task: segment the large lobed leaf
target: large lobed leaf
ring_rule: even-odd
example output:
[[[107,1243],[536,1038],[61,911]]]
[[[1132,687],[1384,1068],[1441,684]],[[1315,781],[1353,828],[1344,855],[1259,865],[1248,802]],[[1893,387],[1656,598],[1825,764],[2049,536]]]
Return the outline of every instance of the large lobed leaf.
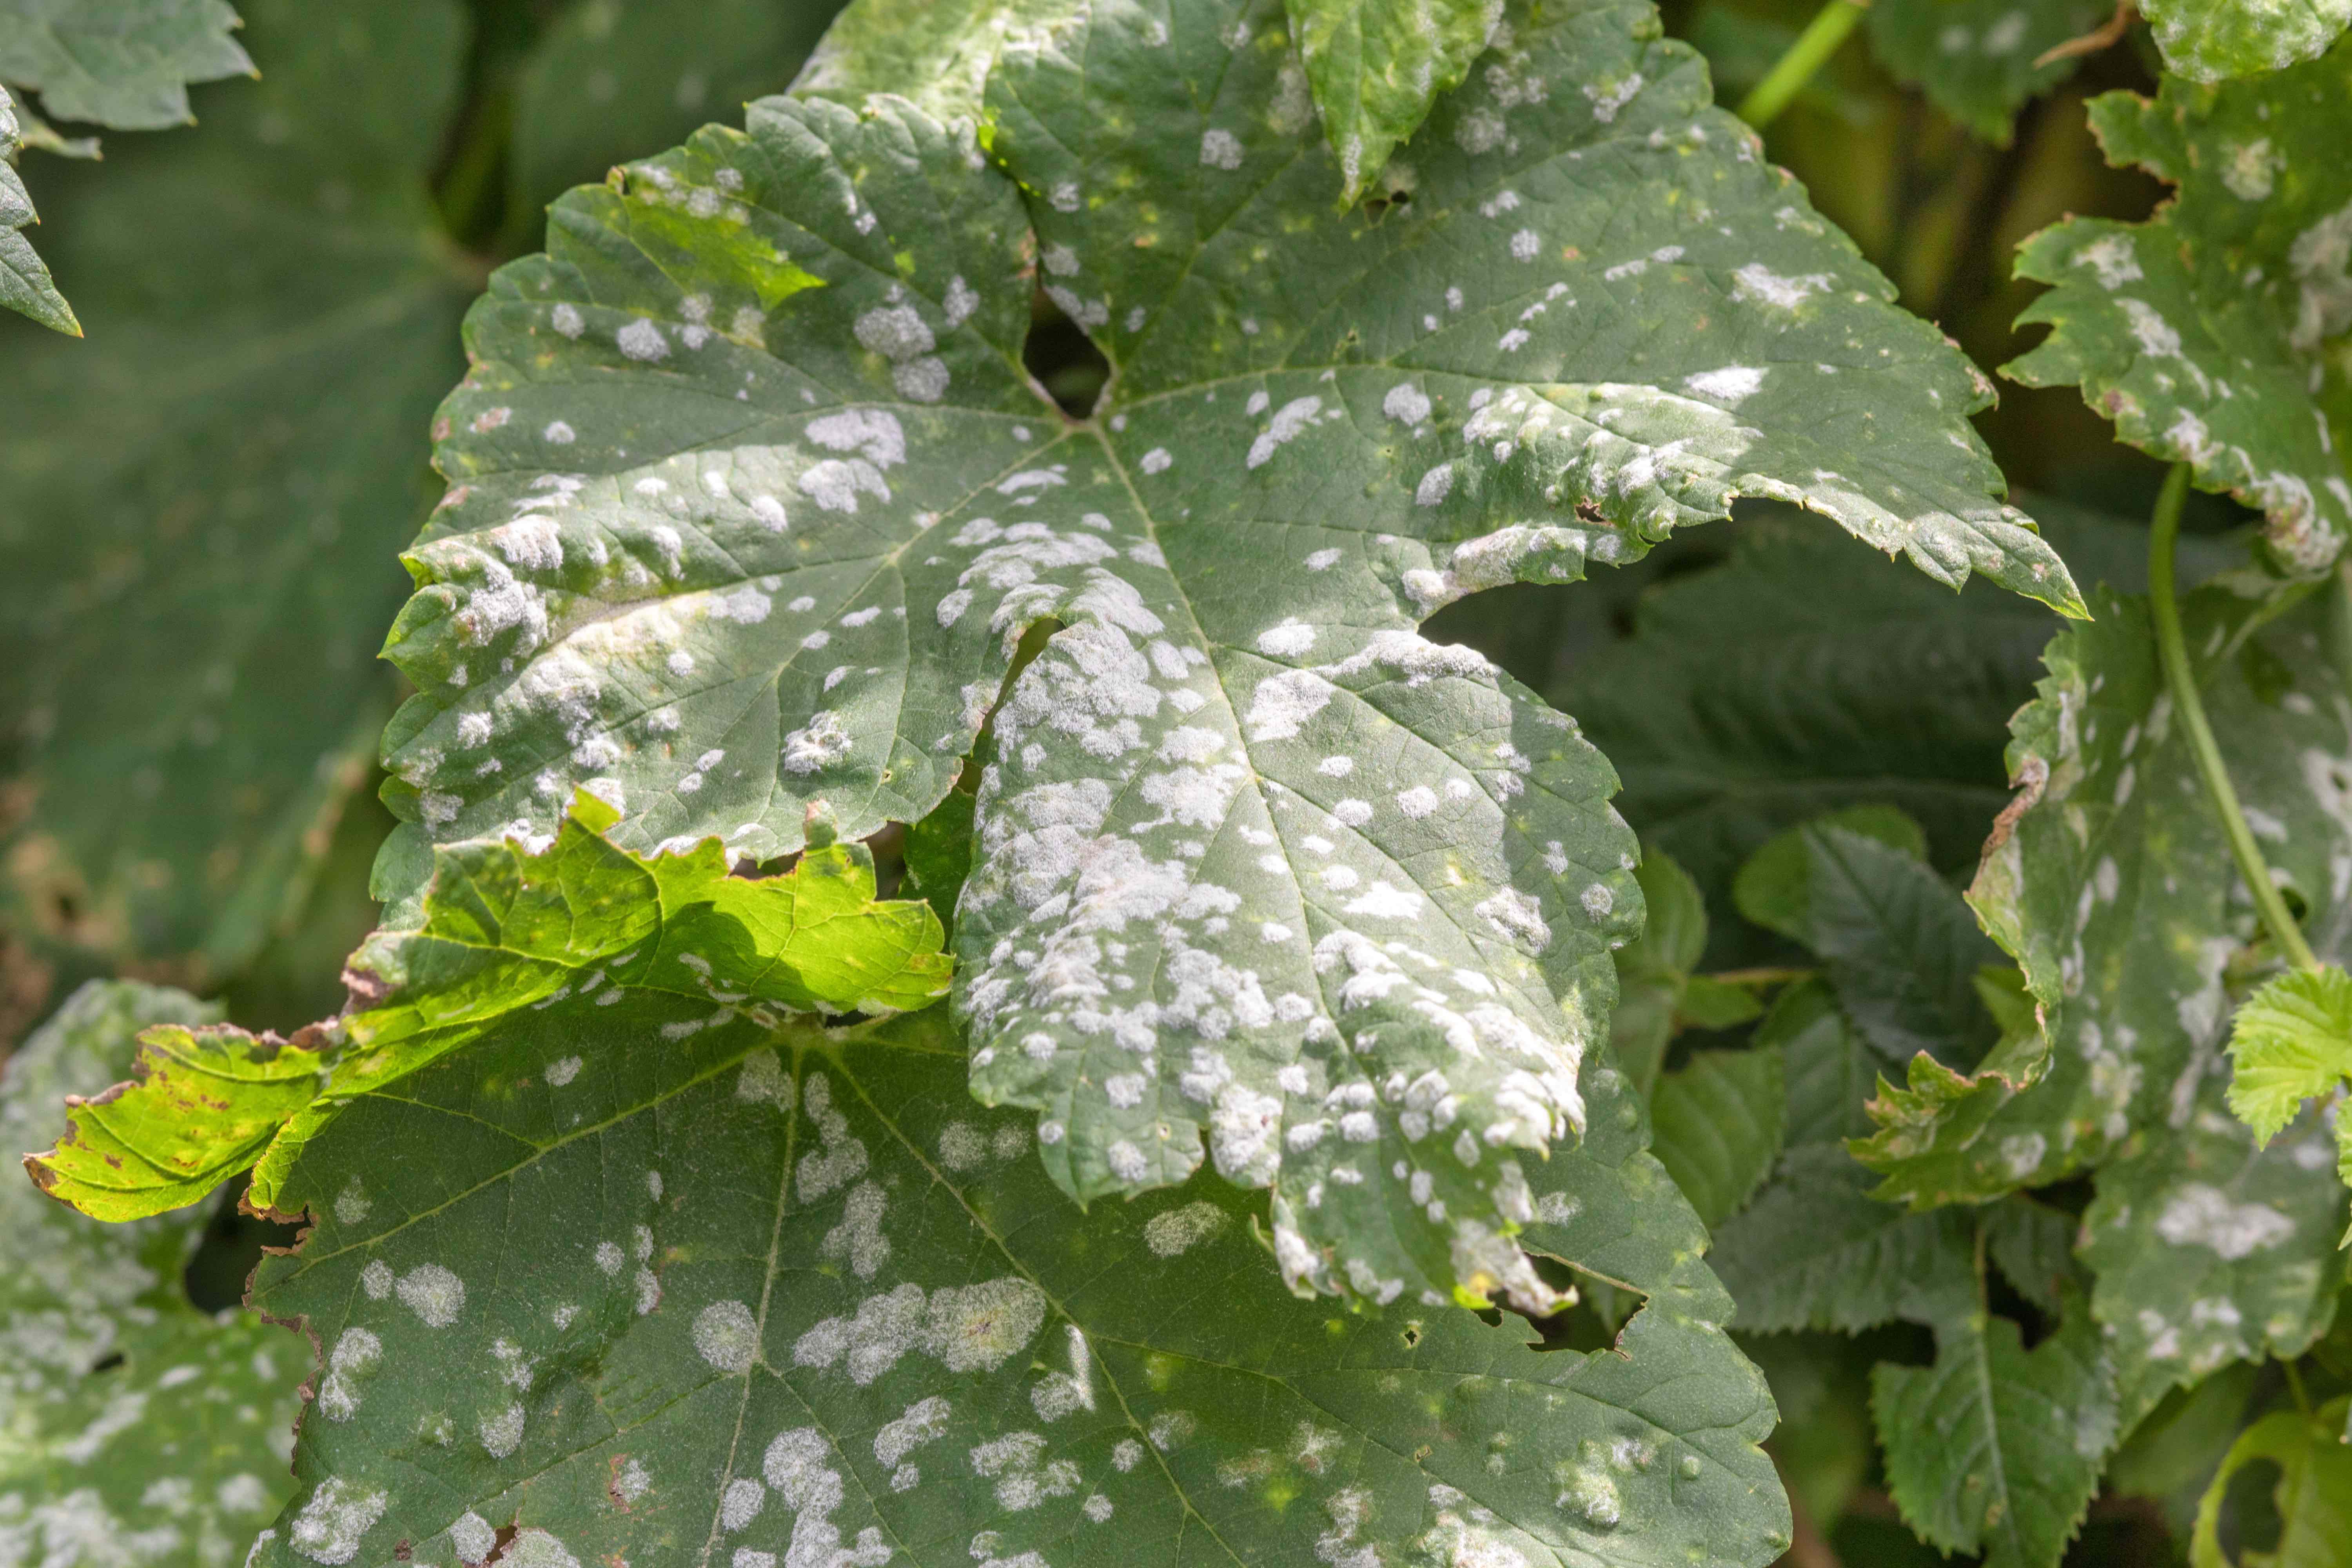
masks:
[[[1700,67],[1639,4],[1587,4],[1522,19],[1416,141],[1415,197],[1380,218],[1331,205],[1339,174],[1284,81],[1284,21],[1273,5],[1189,0],[989,35],[989,156],[905,101],[782,100],[554,209],[550,256],[506,268],[469,324],[477,367],[446,406],[439,463],[457,483],[409,562],[420,585],[389,647],[420,690],[386,738],[396,808],[436,838],[543,822],[579,783],[626,809],[620,840],[638,847],[712,832],[753,858],[791,850],[810,801],[827,801],[847,835],[923,815],[945,795],[1029,625],[1065,625],[1005,699],[976,815],[981,866],[959,906],[959,993],[982,1100],[1033,1107],[1056,1178],[1081,1198],[1178,1183],[1210,1155],[1229,1178],[1276,1187],[1276,1237],[1294,1283],[1369,1294],[1554,1300],[1509,1244],[1526,1164],[1580,1121],[1575,1068],[1607,1023],[1611,947],[1638,929],[1632,840],[1604,804],[1614,780],[1571,725],[1471,654],[1417,637],[1420,617],[1478,584],[1573,578],[1755,490],[1804,502],[1950,583],[1974,570],[2067,607],[2073,584],[2020,514],[1983,499],[1997,479],[1961,419],[1982,388],[1715,110]],[[1113,363],[1113,393],[1091,421],[1065,420],[1019,370],[1033,268]],[[856,11],[812,72],[848,93]],[[1407,1204],[1381,1173],[1402,1164],[1429,1188]]]
[[[771,1021],[792,1013],[882,1014],[925,1006],[945,994],[949,968],[937,916],[921,901],[876,902],[873,862],[863,846],[814,843],[783,876],[735,878],[715,842],[647,859],[614,847],[600,836],[612,812],[586,797],[555,834],[537,845],[491,838],[436,849],[432,893],[415,927],[385,929],[368,938],[345,971],[352,999],[344,1015],[281,1041],[233,1028],[150,1030],[131,1079],[89,1101],[70,1101],[69,1129],[50,1152],[25,1158],[34,1179],[58,1197],[100,1218],[129,1219],[195,1200],[236,1172],[256,1166],[249,1201],[268,1207],[305,1144],[361,1096],[381,1091],[443,1057],[471,1047],[528,1009],[562,1019],[591,1017],[640,992],[688,999],[702,1009],[701,1022],[671,1026],[665,1043],[742,1014]]]
[[[619,1561],[888,1565],[1223,1561],[1294,1564],[1474,1560],[1512,1566],[1766,1563],[1787,1541],[1787,1516],[1759,1441],[1773,1418],[1769,1396],[1717,1326],[1729,1303],[1698,1258],[1704,1233],[1640,1144],[1640,1110],[1615,1072],[1595,1074],[1592,1139],[1554,1159],[1534,1242],[1648,1294],[1612,1351],[1534,1352],[1525,1326],[1408,1307],[1351,1314],[1286,1296],[1255,1232],[1256,1201],[1212,1182],[1076,1215],[1039,1167],[1029,1118],[971,1104],[963,1058],[938,1011],[843,1033],[728,1018],[649,1051],[646,1039],[703,1015],[688,999],[637,991],[610,1009],[521,1011],[476,1046],[358,1103],[306,1148],[279,1195],[316,1218],[298,1253],[264,1262],[256,1300],[303,1325],[321,1350],[320,1376],[296,1448],[299,1494],[257,1549],[257,1568],[341,1563]],[[426,1147],[436,1160],[385,1162],[385,1150]]]
[[[2137,163],[2178,187],[2178,196],[2142,224],[2072,218],[2033,237],[2020,252],[2019,275],[2053,285],[2019,320],[2052,325],[2048,340],[2006,370],[2033,386],[2074,383],[2126,441],[2162,458],[2190,462],[2200,487],[2228,491],[2268,514],[2270,543],[2290,571],[2313,574],[2336,558],[2352,528],[2352,491],[2341,454],[2352,432],[2352,392],[2336,349],[2352,322],[2352,170],[2339,154],[2352,134],[2352,47],[2336,47],[2323,58],[2273,75],[2212,88],[2168,78],[2154,100],[2116,92],[2094,101],[2092,121],[2111,162]],[[2228,4],[2196,8],[2223,15],[2253,9]]]
[[[103,958],[218,976],[247,959],[296,907],[341,802],[364,776],[369,742],[393,696],[366,644],[401,599],[391,557],[430,503],[415,437],[459,363],[449,333],[473,285],[441,237],[425,186],[464,67],[463,16],[449,0],[267,0],[245,7],[268,78],[212,89],[200,132],[113,145],[104,166],[59,167],[43,195],[56,262],[94,336],[85,344],[6,332],[9,373],[0,394],[0,700],[11,802],[4,896],[15,931],[85,944]]]
[[[0,1563],[54,1568],[226,1568],[293,1490],[286,1473],[299,1349],[248,1315],[196,1311],[181,1288],[181,1273],[205,1229],[208,1211],[190,1208],[127,1226],[103,1226],[41,1195],[28,1182],[0,1183]],[[201,1026],[215,1010],[181,993],[129,983],[91,983],[76,993],[11,1056],[0,1085],[0,1146],[20,1150],[45,1135],[62,1096],[97,1090],[127,1070],[133,1036],[144,1026]]]

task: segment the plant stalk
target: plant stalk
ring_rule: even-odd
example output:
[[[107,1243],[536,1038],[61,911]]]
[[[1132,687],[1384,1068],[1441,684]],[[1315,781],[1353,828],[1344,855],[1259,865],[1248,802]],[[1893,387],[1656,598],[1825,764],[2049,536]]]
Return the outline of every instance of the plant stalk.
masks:
[[[1845,40],[1861,19],[1869,0],[1829,0],[1788,50],[1739,105],[1736,113],[1753,128],[1761,131],[1782,112]]]
[[[2176,597],[2175,561],[2179,523],[2189,479],[2189,465],[2177,462],[2168,472],[2152,519],[2148,566],[2150,610],[2166,684],[2206,788],[2262,919],[2281,952],[2296,968],[2310,971],[2321,967],[2277,889],[2244,816],[2209,723],[2188,659]]]

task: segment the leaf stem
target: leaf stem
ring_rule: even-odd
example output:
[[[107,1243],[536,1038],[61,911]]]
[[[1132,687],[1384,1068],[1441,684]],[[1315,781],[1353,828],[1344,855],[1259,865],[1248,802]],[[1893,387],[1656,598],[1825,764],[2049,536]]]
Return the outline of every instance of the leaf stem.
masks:
[[[2284,1375],[2290,1394],[2298,1410],[2306,1416],[2310,1415],[2313,1408],[2302,1379],[2292,1360],[2282,1359],[2279,1363]]]
[[[2189,465],[2177,462],[2168,475],[2152,518],[2148,568],[2150,610],[2167,687],[2207,790],[2263,922],[2282,953],[2297,969],[2316,970],[2319,965],[2277,889],[2244,816],[2209,723],[2188,658],[2176,600],[2175,559],[2180,517],[2189,481]]]
[[[1782,112],[1845,40],[1861,18],[1869,0],[1828,0],[1796,40],[1738,108],[1738,116],[1759,132]]]

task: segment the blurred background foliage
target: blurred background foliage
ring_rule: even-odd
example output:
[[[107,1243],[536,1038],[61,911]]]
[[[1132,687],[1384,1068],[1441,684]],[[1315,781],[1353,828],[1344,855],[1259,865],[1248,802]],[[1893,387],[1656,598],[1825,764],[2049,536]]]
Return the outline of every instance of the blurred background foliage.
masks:
[[[0,597],[0,1047],[22,1035],[85,977],[131,973],[222,994],[236,1023],[287,1030],[341,1005],[340,962],[374,921],[368,870],[392,820],[375,800],[374,738],[402,693],[374,653],[406,589],[395,558],[437,496],[426,436],[437,401],[464,371],[457,323],[492,267],[535,247],[548,201],[789,82],[836,8],[829,0],[485,0],[422,4],[404,36],[297,47],[332,1],[254,0],[241,38],[262,75],[195,88],[194,129],[109,137],[102,164],[27,154],[45,254],[89,332],[79,343],[0,318],[0,547],[13,563]],[[1573,588],[1506,588],[1447,608],[1430,633],[1476,646],[1575,716],[1623,775],[1623,815],[1692,875],[1709,918],[1703,970],[1790,963],[1788,942],[1737,918],[1732,874],[1772,834],[1834,807],[1887,802],[1922,824],[1933,866],[1958,884],[2004,798],[2008,716],[2030,696],[2055,617],[1982,584],[1956,595],[1874,558],[1829,524],[1765,504]],[[2016,110],[1938,107],[1879,58],[1896,46],[1864,28],[1770,128],[1766,143],[1901,291],[1989,372],[2032,345],[2010,325],[2033,292],[2010,270],[2016,243],[2068,213],[2140,219],[2162,198],[2155,181],[2105,165],[2084,121],[2088,95],[2155,86],[2144,27],[2049,76],[2059,84]],[[1776,1449],[1805,1520],[1791,1560],[1805,1568],[1935,1561],[1894,1515],[1877,1467],[1864,1367],[1929,1359],[1926,1331],[1896,1326],[1853,1342],[1819,1333],[1748,1337],[1783,1406]],[[2003,385],[1979,428],[2082,583],[2143,586],[2144,522],[2163,470],[2119,444],[2073,392]],[[2125,1450],[2070,1563],[2184,1561],[2187,1514],[2232,1432],[2283,1396],[2275,1369],[2238,1368],[2168,1402]],[[1813,14],[1813,0],[1664,0],[1667,28],[1708,54],[1727,105],[1759,80]],[[1066,406],[1090,404],[1102,362],[1042,305],[1029,363]],[[2223,500],[2194,497],[2192,571],[2217,570],[2243,516]],[[2240,1512],[2258,1542],[2266,1495],[2250,1472]],[[2352,1365],[2342,1319],[2325,1352]],[[1698,1027],[1675,1041],[1674,1063],[1710,1037]]]

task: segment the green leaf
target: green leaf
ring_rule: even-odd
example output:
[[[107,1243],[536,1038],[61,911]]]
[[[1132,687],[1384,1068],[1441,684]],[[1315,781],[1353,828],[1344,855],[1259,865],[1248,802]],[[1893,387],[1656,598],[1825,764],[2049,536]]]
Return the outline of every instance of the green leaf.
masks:
[[[2063,1316],[2068,1294],[2086,1294],[2093,1281],[2073,1255],[2079,1224],[2074,1216],[2017,1194],[1979,1211],[1990,1258],[2021,1296],[2054,1321]]]
[[[1876,1130],[1847,1145],[1854,1159],[1887,1178],[1873,1194],[1885,1202],[1906,1202],[1916,1208],[1997,1198],[2039,1167],[2044,1151],[2029,1133],[2010,1133],[2006,1151],[1978,1147],[2001,1110],[2048,1075],[2052,1056],[2051,1039],[2030,1011],[2009,1022],[1997,1044],[1972,1072],[1957,1071],[1921,1051],[1909,1060],[1904,1088],[1879,1079],[1878,1092],[1865,1107]],[[2017,989],[2005,982],[1983,989],[2013,997]]]
[[[2045,1006],[2053,1055],[2047,1079],[1999,1110],[1974,1145],[1976,1189],[2042,1185],[2105,1160],[2135,1127],[2186,1126],[2223,1048],[2234,985],[2244,984],[2257,930],[2231,853],[2165,691],[2143,601],[2100,595],[2098,621],[2053,640],[2038,700],[2019,712],[2011,765],[2021,792],[1996,826],[1969,898],[1989,930],[2020,962],[2032,992]],[[2344,895],[2333,868],[2352,847],[2341,801],[2352,781],[2342,679],[2322,649],[2326,607],[2308,602],[2277,615],[2278,604],[2216,585],[2182,600],[2185,638],[2210,723],[2271,866],[2308,911],[2306,928],[2325,960],[2342,962]],[[2290,668],[2294,686],[2264,702],[2246,679],[2250,645]]]
[[[1723,891],[1747,859],[1775,836],[1830,811],[1863,805],[1897,806],[1926,828],[1931,862],[1942,868],[1973,862],[1989,818],[2002,804],[2000,756],[2011,715],[2030,693],[2055,621],[2041,605],[1979,585],[1954,596],[1916,574],[1890,572],[1829,526],[1790,509],[1762,507],[1741,521],[1723,564],[1678,575],[1647,594],[1634,608],[1633,637],[1578,657],[1545,692],[1611,760],[1625,784],[1619,809],[1709,891],[1719,963],[1766,963],[1770,951],[1745,944]],[[2030,505],[2081,582],[2122,581],[2145,557],[2145,531],[2036,499]],[[2184,577],[2210,562],[2210,548],[2181,556]]]
[[[830,99],[856,108],[876,93],[903,97],[936,119],[975,128],[983,117],[982,97],[989,74],[1008,41],[1026,42],[1073,16],[1074,0],[855,0],[838,16],[792,86],[801,96]],[[1295,94],[1304,109],[1305,85],[1301,76]]]
[[[2289,571],[2313,574],[2335,559],[2352,526],[2352,492],[2339,455],[2352,431],[2352,392],[2334,348],[2352,319],[2352,289],[2332,239],[2352,192],[2352,172],[2337,153],[2352,136],[2352,48],[2335,49],[2324,59],[2249,81],[2206,89],[2169,77],[2154,100],[2116,92],[2095,100],[2092,121],[2112,162],[2137,163],[2178,187],[2177,196],[2141,225],[2074,218],[2037,234],[2020,250],[2019,276],[2053,285],[2019,320],[2053,327],[2042,344],[2006,369],[2029,385],[2076,384],[2126,441],[2163,459],[2190,462],[2201,488],[2226,491],[2268,514],[2268,542]],[[2252,7],[2225,4],[2188,7],[2216,16],[2252,14]]]
[[[836,0],[610,0],[564,8],[537,39],[515,85],[513,133],[509,151],[509,211],[526,215],[534,225],[541,209],[572,184],[602,178],[607,170],[648,149],[676,143],[710,118],[733,118],[744,102],[787,87],[833,18]]]
[[[1781,1055],[1788,1092],[1785,1142],[1791,1148],[1821,1144],[1843,1146],[1847,1139],[1866,1135],[1873,1126],[1864,1110],[1881,1059],[1841,1010],[1826,983],[1811,978],[1784,989],[1753,1037],[1754,1048],[1777,1050]]]
[[[1890,0],[1872,5],[1868,16],[1873,54],[1897,79],[1922,89],[1929,100],[1985,140],[2005,147],[2011,139],[2017,112],[2028,100],[2056,87],[2077,70],[2079,57],[2037,64],[2046,50],[2089,33],[2106,18],[2112,7],[2098,0]]]
[[[1435,97],[1459,85],[1474,59],[1492,44],[1505,47],[1503,0],[1286,0],[1291,39],[1301,58],[1318,117],[1339,163],[1346,200],[1356,200],[1381,173],[1392,151],[1419,130]]]
[[[6,0],[0,4],[0,80],[38,92],[48,118],[94,122],[119,130],[156,130],[194,121],[186,85],[258,72],[230,33],[239,26],[236,14],[225,0]]]
[[[2295,1410],[2274,1411],[2251,1426],[2234,1441],[2199,1501],[2189,1552],[2190,1568],[2227,1568],[2220,1533],[2221,1511],[2236,1477],[2249,1464],[2268,1460],[2281,1472],[2272,1497],[2280,1531],[2274,1548],[2260,1560],[2279,1568],[2316,1568],[2352,1558],[2352,1451],[2342,1436],[2352,1418],[2352,1401],[2340,1398],[2310,1414]],[[2249,1551],[2242,1558],[2250,1565],[2257,1560]]]
[[[16,935],[84,945],[107,961],[170,965],[180,975],[228,973],[293,914],[393,698],[392,679],[371,657],[404,589],[392,558],[430,505],[416,435],[463,358],[451,331],[474,284],[442,238],[425,189],[465,63],[463,16],[450,0],[266,0],[244,7],[268,79],[207,89],[202,132],[117,144],[103,165],[55,166],[43,196],[59,275],[72,278],[89,343],[14,335],[0,398],[0,466],[10,475],[0,521],[0,705],[12,718],[10,797],[28,809],[8,826],[0,890]]]
[[[1811,931],[1810,894],[1812,871],[1806,826],[1791,828],[1774,836],[1745,861],[1733,883],[1733,897],[1741,915],[1751,922],[1804,942]],[[1897,806],[1882,804],[1861,804],[1821,815],[1807,826],[1842,829],[1882,843],[1924,864],[1928,858],[1927,836],[1916,819]]]
[[[1707,922],[1696,884],[1669,856],[1644,852],[1634,874],[1642,894],[1645,920],[1639,935],[1617,949],[1613,956],[1619,994],[1611,1022],[1611,1045],[1642,1092],[1646,1096],[1655,1083],[1691,978],[1690,973],[1706,946]]]
[[[2294,971],[2274,977],[2240,1005],[2232,1022],[2229,1048],[2233,1068],[2228,1097],[2231,1110],[2252,1128],[2258,1142],[2265,1142],[2295,1119],[2305,1100],[2327,1098],[2352,1071],[2352,975],[2330,964],[2315,972]],[[2352,1150],[2352,1125],[2342,1133],[2346,1149]],[[2352,1181],[2352,1153],[2346,1154],[2347,1181]]]
[[[131,1078],[88,1100],[68,1097],[68,1130],[48,1152],[24,1156],[27,1173],[52,1196],[101,1221],[136,1219],[201,1202],[228,1177],[251,1166],[284,1123],[316,1097],[324,1068],[316,1039],[286,1042],[225,1025],[194,1029],[179,1025],[159,1025],[141,1032]]]
[[[41,1194],[28,1181],[5,1180],[0,1194],[0,1560],[58,1568],[100,1568],[133,1560],[163,1568],[195,1568],[231,1561],[292,1492],[286,1467],[299,1363],[298,1346],[247,1314],[208,1315],[190,1306],[180,1276],[210,1216],[186,1209],[129,1226],[102,1226]],[[129,1069],[132,1038],[144,1025],[202,1026],[217,1010],[179,992],[121,981],[83,985],[11,1056],[0,1085],[0,1146],[22,1150],[45,1136],[65,1095],[99,1089]]]
[[[1981,1552],[1988,1568],[2055,1568],[2096,1491],[2104,1458],[2119,1435],[2115,1377],[2090,1318],[2079,1310],[2028,1352],[2017,1323],[1978,1310],[1955,1322],[1937,1325],[1937,1358],[1930,1368],[1881,1363],[1873,1372],[1873,1409],[1885,1457],[1888,1488],[1907,1524],[1943,1552]]]
[[[47,267],[20,230],[37,220],[29,195],[14,164],[23,139],[16,105],[5,88],[0,86],[0,304],[60,332],[80,336],[79,323],[54,285]]]
[[[1790,1147],[1776,1177],[1746,1209],[1717,1229],[1715,1268],[1738,1303],[1738,1328],[1759,1331],[1829,1328],[1850,1333],[1897,1318],[1930,1324],[1965,1315],[1975,1298],[1971,1222],[1952,1209],[1913,1215],[1869,1197],[1870,1174],[1833,1144]]]
[[[741,1014],[772,1019],[791,1013],[876,1014],[925,1006],[946,994],[949,968],[937,916],[922,901],[876,902],[872,859],[862,845],[813,844],[782,876],[737,878],[715,841],[650,858],[615,848],[599,835],[613,820],[610,809],[585,795],[554,835],[540,844],[492,838],[436,848],[435,880],[416,927],[376,931],[352,958],[345,973],[352,1002],[343,1016],[302,1032],[289,1047],[226,1026],[197,1037],[159,1034],[140,1063],[140,1077],[72,1113],[73,1129],[52,1153],[27,1161],[54,1194],[103,1218],[132,1217],[190,1200],[236,1171],[256,1166],[249,1201],[268,1210],[300,1150],[358,1097],[381,1091],[532,1010],[575,1021],[644,992],[688,998],[703,1010],[701,1023],[676,1026],[665,1041]]]
[[[1872,837],[1832,826],[1802,829],[1809,870],[1803,941],[1826,960],[1829,980],[1842,1007],[1878,1052],[1895,1062],[1923,1052],[1941,1062],[1972,1061],[1993,1038],[1994,1029],[1975,985],[1979,971],[1999,955],[1959,896],[1923,861]]]
[[[404,1540],[419,1563],[480,1560],[509,1528],[519,1562],[813,1561],[839,1552],[877,1565],[1097,1561],[1096,1552],[1174,1565],[1194,1552],[1298,1565],[1363,1552],[1388,1563],[1486,1553],[1545,1568],[1593,1562],[1767,1563],[1787,1542],[1787,1513],[1759,1441],[1773,1417],[1769,1394],[1717,1325],[1727,1304],[1697,1257],[1704,1235],[1639,1142],[1639,1111],[1619,1074],[1595,1072],[1593,1139],[1545,1167],[1543,1241],[1650,1294],[1612,1351],[1535,1352],[1525,1324],[1408,1307],[1351,1314],[1286,1296],[1255,1232],[1264,1202],[1215,1182],[1076,1212],[1041,1170],[1028,1117],[971,1104],[963,1058],[937,1012],[835,1034],[732,1017],[653,1051],[642,1044],[666,1022],[700,1019],[689,999],[644,992],[582,1018],[532,1010],[386,1094],[368,1094],[305,1151],[282,1195],[317,1219],[298,1253],[264,1260],[256,1300],[314,1336],[326,1390],[301,1424],[296,1499],[259,1546],[255,1568],[388,1560]],[[583,1051],[588,1065],[560,1086],[548,1068]],[[383,1150],[420,1146],[444,1159],[385,1162]]]
[[[2327,1330],[2347,1274],[2337,1243],[2347,1194],[2334,1175],[2332,1139],[2317,1112],[2307,1112],[2283,1136],[2260,1148],[2247,1129],[2224,1112],[2221,1083],[2210,1078],[2191,1113],[2178,1128],[2158,1122],[2097,1173],[2097,1196],[2084,1215],[2082,1257],[2098,1277],[2093,1301],[2124,1386],[2143,1411],[2176,1383],[2194,1381],[2235,1360],[2297,1356]]]
[[[1664,1075],[1652,1100],[1654,1152],[1711,1229],[1741,1209],[1770,1173],[1781,1146],[1786,1095],[1781,1060],[1775,1050],[1751,1049],[1695,1052],[1683,1068]]]
[[[971,870],[976,797],[960,789],[951,790],[938,806],[907,829],[904,854],[908,872],[914,885],[933,908],[946,928],[952,929],[954,907]]]
[[[2167,69],[2192,82],[2210,82],[2257,73],[2276,71],[2326,53],[2352,22],[2352,6],[2344,0],[2314,0],[2297,6],[2272,5],[2258,0],[2151,0],[2143,7]]]
[[[394,807],[440,839],[545,820],[575,783],[628,807],[619,841],[637,848],[716,832],[740,856],[789,852],[817,798],[852,836],[924,815],[948,790],[1028,626],[1066,624],[1006,699],[975,815],[983,870],[963,889],[956,932],[980,1097],[1038,1110],[1051,1170],[1082,1199],[1178,1183],[1212,1154],[1229,1178],[1278,1187],[1276,1234],[1291,1279],[1323,1289],[1554,1301],[1511,1247],[1513,1171],[1576,1128],[1575,1063],[1602,1035],[1615,986],[1608,951],[1638,928],[1632,839],[1604,804],[1614,781],[1570,724],[1470,653],[1418,638],[1419,618],[1479,584],[1575,578],[1590,555],[1622,561],[1748,488],[1804,500],[1949,583],[1972,571],[2072,606],[2064,568],[2015,513],[1982,499],[1996,479],[1960,418],[1980,395],[1963,363],[1801,204],[1642,4],[1592,3],[1545,14],[1433,114],[1414,201],[1390,220],[1330,206],[1335,167],[1308,126],[1275,114],[1285,28],[1270,5],[1189,0],[1165,19],[1115,6],[1006,48],[988,83],[990,174],[972,144],[905,101],[780,100],[556,206],[549,255],[503,270],[469,325],[477,367],[446,406],[439,465],[458,482],[408,562],[420,585],[387,647],[420,691],[386,734]],[[1095,334],[1117,372],[1110,403],[1076,424],[1041,400],[1020,366],[1035,256],[1051,298]],[[1402,1161],[1428,1171],[1444,1220],[1379,1176]],[[1813,434],[1867,406],[1869,442]],[[1551,308],[1580,289],[1616,328]],[[1643,333],[1639,384],[1613,337]]]

